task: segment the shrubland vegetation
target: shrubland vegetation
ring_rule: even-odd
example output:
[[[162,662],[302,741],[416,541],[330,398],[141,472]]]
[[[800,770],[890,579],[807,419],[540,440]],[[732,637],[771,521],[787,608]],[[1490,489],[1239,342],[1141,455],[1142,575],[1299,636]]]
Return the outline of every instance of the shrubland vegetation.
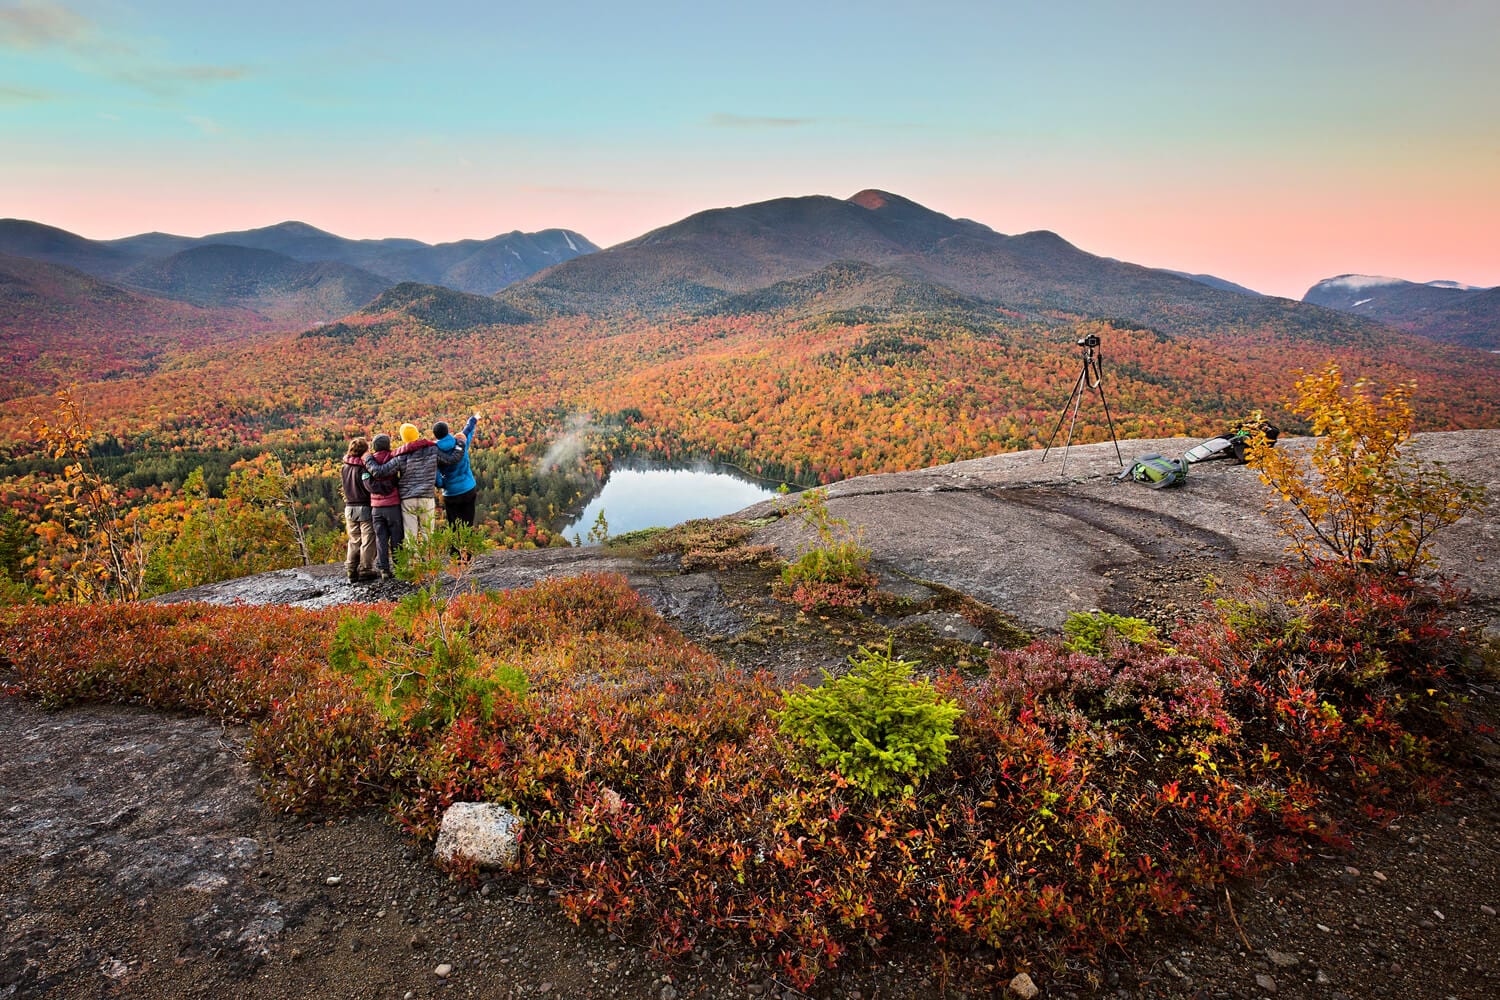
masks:
[[[4,609],[0,684],[51,706],[96,699],[192,710],[251,725],[251,752],[273,806],[300,814],[382,806],[415,835],[429,839],[449,802],[480,799],[508,804],[525,816],[521,877],[546,879],[567,914],[646,941],[665,957],[723,945],[757,956],[788,983],[809,990],[827,970],[888,947],[921,946],[954,987],[989,990],[1020,968],[1045,969],[1125,945],[1155,923],[1187,913],[1220,884],[1347,841],[1362,825],[1444,798],[1467,722],[1463,677],[1479,663],[1453,624],[1457,595],[1384,559],[1326,557],[1304,544],[1303,563],[1222,595],[1205,619],[1163,638],[1134,618],[1075,615],[1062,638],[991,653],[977,670],[934,670],[870,647],[817,690],[789,690],[704,652],[665,623],[618,577],[584,577],[505,593],[444,596],[431,583],[463,569],[480,540],[445,536],[403,558],[403,574],[427,587],[401,605],[320,611],[117,603]],[[1370,474],[1343,481],[1306,479],[1308,460],[1289,450],[1287,470],[1313,494],[1354,506],[1379,501],[1383,517],[1425,517],[1427,494],[1384,489],[1408,460],[1397,446],[1360,458]],[[868,573],[858,541],[840,532],[816,491],[799,505],[817,539],[798,557],[800,581]],[[670,532],[670,543],[704,561],[751,565],[747,531],[701,523]],[[1308,415],[1317,424],[1400,428],[1407,415],[1336,392],[1318,392]],[[668,545],[666,534],[630,544]]]
[[[252,724],[252,752],[274,806],[298,812],[385,806],[417,836],[432,837],[441,808],[455,800],[503,801],[526,816],[522,870],[549,882],[565,912],[647,940],[665,956],[721,944],[749,950],[800,987],[867,949],[929,941],[976,985],[1123,944],[1160,919],[1184,913],[1217,884],[1346,840],[1362,813],[1377,819],[1444,797],[1449,751],[1464,715],[1450,675],[1464,664],[1439,593],[1330,565],[1272,577],[1224,603],[1210,622],[1175,635],[1174,647],[1109,639],[1100,654],[1071,652],[1051,641],[993,655],[981,673],[908,679],[912,664],[865,652],[854,671],[814,692],[783,694],[767,675],[749,675],[687,643],[617,578],[561,580],[520,591],[343,611],[108,605],[6,611],[7,689],[52,705],[98,699],[190,709]]]

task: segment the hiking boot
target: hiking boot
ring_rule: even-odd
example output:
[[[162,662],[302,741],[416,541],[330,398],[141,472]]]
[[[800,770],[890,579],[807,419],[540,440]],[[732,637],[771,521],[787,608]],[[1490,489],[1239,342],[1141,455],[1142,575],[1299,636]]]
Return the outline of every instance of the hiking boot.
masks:
[[[378,578],[383,581],[393,580],[395,578],[393,573],[387,569],[382,569],[378,571]]]
[[[381,579],[381,575],[374,570],[361,570],[358,574],[358,578],[359,582],[371,582]]]
[[[357,569],[353,568],[347,569],[347,579],[350,584],[354,584],[359,582],[359,575]]]

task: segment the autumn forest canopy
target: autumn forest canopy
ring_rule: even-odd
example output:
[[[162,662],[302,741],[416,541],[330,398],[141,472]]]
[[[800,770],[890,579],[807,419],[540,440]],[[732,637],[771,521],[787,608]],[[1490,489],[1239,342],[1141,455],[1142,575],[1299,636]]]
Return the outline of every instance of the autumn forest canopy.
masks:
[[[272,455],[286,469],[308,522],[335,531],[335,462],[347,437],[481,412],[481,510],[494,524],[513,519],[544,532],[624,455],[721,460],[773,480],[810,484],[1039,446],[1046,441],[1080,370],[1079,338],[1099,335],[1109,406],[1120,438],[1212,434],[1226,421],[1259,409],[1294,431],[1298,420],[1277,408],[1296,376],[1334,359],[1350,374],[1385,384],[1413,381],[1418,429],[1495,426],[1500,419],[1500,356],[1431,340],[1319,306],[1223,291],[1177,276],[1089,255],[1049,232],[1006,236],[878,191],[851,199],[800,198],[703,213],[607,251],[584,253],[486,296],[412,281],[391,283],[362,309],[293,328],[256,308],[285,276],[303,318],[343,301],[307,296],[327,274],[305,275],[290,255],[273,269],[262,260],[276,244],[261,230],[253,297],[239,257],[219,280],[202,270],[234,256],[194,246],[192,261],[146,266],[73,246],[66,265],[6,256],[0,308],[9,372],[0,387],[0,470],[9,480],[11,517],[35,519],[35,481],[61,468],[42,448],[29,421],[52,412],[51,392],[69,383],[92,428],[91,456],[133,503],[180,497],[187,488],[224,498],[234,464]],[[144,272],[191,276],[192,303],[113,283]],[[1098,398],[1087,397],[1075,440],[1101,440],[1108,433]],[[566,468],[543,468],[540,460],[567,438]]]

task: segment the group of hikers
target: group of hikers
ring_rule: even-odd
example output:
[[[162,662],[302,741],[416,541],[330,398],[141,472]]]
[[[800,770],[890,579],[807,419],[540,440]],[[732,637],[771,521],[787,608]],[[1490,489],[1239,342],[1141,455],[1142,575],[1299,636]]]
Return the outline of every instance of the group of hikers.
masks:
[[[376,434],[371,442],[360,436],[350,440],[341,468],[347,539],[346,570],[351,583],[393,578],[391,553],[408,539],[419,540],[433,532],[437,491],[441,488],[446,523],[474,526],[477,485],[469,460],[479,415],[475,413],[455,435],[444,421],[436,421],[431,428],[432,438],[424,438],[416,425],[406,422],[399,427],[400,444],[393,449],[390,434]]]

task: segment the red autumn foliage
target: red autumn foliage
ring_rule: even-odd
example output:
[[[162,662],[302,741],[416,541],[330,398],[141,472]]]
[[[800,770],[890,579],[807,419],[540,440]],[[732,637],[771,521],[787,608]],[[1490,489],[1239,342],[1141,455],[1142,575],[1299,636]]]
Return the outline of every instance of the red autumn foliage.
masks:
[[[835,773],[812,772],[775,730],[779,693],[769,676],[750,676],[699,650],[660,619],[617,577],[584,578],[454,601],[444,613],[485,661],[524,671],[526,695],[491,712],[462,711],[445,724],[414,727],[376,709],[357,684],[327,668],[328,641],[341,613],[195,606],[9,609],[0,618],[6,653],[0,672],[9,690],[54,704],[89,698],[184,708],[252,722],[252,757],[265,773],[269,800],[286,809],[327,811],[382,803],[418,836],[432,837],[442,807],[461,798],[506,802],[526,816],[522,871],[548,880],[565,912],[647,940],[666,956],[726,942],[752,953],[802,989],[849,956],[908,942],[952,956],[975,977],[959,986],[991,989],[1020,964],[1039,965],[1122,945],[1156,921],[1191,910],[1196,899],[1226,879],[1255,873],[1344,834],[1342,825],[1442,793],[1444,739],[1457,719],[1447,672],[1456,655],[1446,631],[1444,597],[1409,583],[1321,574],[1277,576],[1224,605],[1215,620],[1173,638],[1176,647],[1112,645],[1098,658],[1043,644],[994,656],[986,677],[938,676],[939,692],[964,707],[947,762],[907,797],[862,796]]]

